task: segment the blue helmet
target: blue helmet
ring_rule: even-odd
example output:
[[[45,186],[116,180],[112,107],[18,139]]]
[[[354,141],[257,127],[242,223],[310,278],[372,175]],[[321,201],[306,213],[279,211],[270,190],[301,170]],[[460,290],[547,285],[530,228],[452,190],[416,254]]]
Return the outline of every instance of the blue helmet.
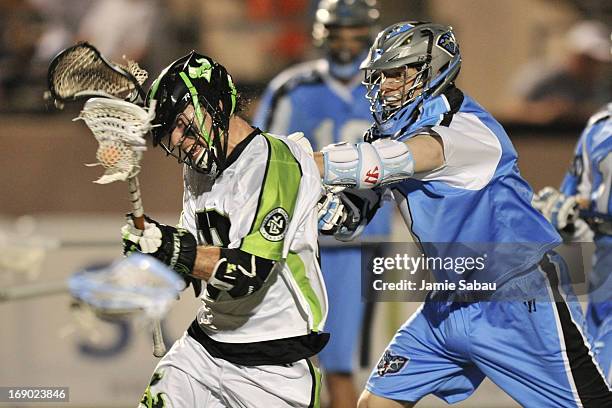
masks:
[[[323,49],[329,64],[331,74],[338,78],[347,80],[358,74],[360,64],[363,60],[378,30],[376,26],[379,16],[379,11],[376,6],[376,0],[320,0],[315,16],[312,34],[315,45]],[[357,54],[348,47],[331,47],[330,44],[337,35],[338,30],[344,28],[358,28],[361,27],[368,28],[367,35],[358,38],[361,44],[361,48]]]
[[[461,64],[461,55],[451,27],[427,22],[401,22],[392,25],[380,32],[360,68],[365,71],[365,84],[368,90],[367,94],[378,132],[382,136],[396,136],[407,126],[414,122],[419,116],[419,109],[423,101],[441,94],[457,77]],[[396,93],[381,90],[381,84],[392,75],[399,77],[396,81],[400,86],[393,90]]]

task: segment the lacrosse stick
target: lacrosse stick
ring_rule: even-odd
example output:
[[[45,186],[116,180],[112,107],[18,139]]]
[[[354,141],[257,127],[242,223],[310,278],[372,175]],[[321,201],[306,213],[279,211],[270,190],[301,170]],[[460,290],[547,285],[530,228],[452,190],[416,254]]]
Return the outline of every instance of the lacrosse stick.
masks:
[[[98,162],[92,166],[101,165],[106,169],[104,175],[94,182],[101,184],[105,184],[120,180],[128,182],[130,198],[133,206],[133,219],[135,227],[142,231],[145,227],[144,215],[139,184],[137,176],[140,170],[140,163],[142,152],[146,149],[144,137],[151,129],[151,122],[154,117],[155,105],[153,100],[148,110],[129,102],[115,99],[101,98],[91,98],[85,104],[79,116],[75,120],[83,119],[99,143],[96,155]],[[154,321],[153,328],[154,356],[159,357],[164,355],[166,351],[162,336],[160,321]]]
[[[82,270],[75,273],[65,281],[51,282],[19,286],[0,290],[0,301],[18,300],[57,294],[69,293],[79,302],[86,305],[100,318],[111,320],[122,320],[142,316],[158,321],[167,313],[172,303],[177,297],[180,291],[185,288],[184,280],[165,265],[152,257],[137,252],[127,257],[106,266]]]
[[[56,56],[51,63],[48,72],[48,92],[45,97],[53,100],[58,109],[63,107],[64,102],[95,96],[102,96],[114,99],[95,98],[87,102],[79,118],[84,119],[100,143],[96,156],[100,164],[106,168],[106,173],[95,182],[103,184],[118,180],[128,181],[130,195],[134,209],[134,224],[139,230],[144,230],[144,218],[137,175],[140,169],[139,162],[145,146],[143,137],[149,130],[155,107],[150,105],[148,114],[143,108],[119,100],[139,102],[145,99],[142,85],[148,76],[147,72],[139,67],[136,62],[127,60],[126,67],[107,61],[96,48],[84,41],[68,48]],[[165,347],[161,335],[161,328],[158,321],[153,327],[154,355],[159,356],[165,354]]]
[[[45,95],[45,99],[52,99],[57,107],[61,109],[65,102],[96,96],[101,96],[126,100],[133,102],[144,99],[144,92],[141,86],[148,76],[147,72],[139,67],[136,62],[127,59],[125,66],[113,63],[105,59],[96,48],[86,42],[82,42],[66,49],[57,55],[50,64],[47,78],[49,91]]]

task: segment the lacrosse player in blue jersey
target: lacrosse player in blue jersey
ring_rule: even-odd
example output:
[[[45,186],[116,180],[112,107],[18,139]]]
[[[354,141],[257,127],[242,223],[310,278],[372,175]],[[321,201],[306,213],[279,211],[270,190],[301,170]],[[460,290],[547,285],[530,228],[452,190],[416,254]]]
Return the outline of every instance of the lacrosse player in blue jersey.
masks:
[[[541,190],[534,204],[544,215],[567,239],[582,241],[593,239],[595,244],[595,251],[592,270],[589,276],[589,301],[586,316],[588,333],[592,337],[596,356],[609,380],[612,379],[612,191],[612,102],[591,117],[576,146],[573,164],[564,179],[560,191],[548,186]]]
[[[579,304],[566,285],[567,271],[562,258],[552,250],[562,241],[559,234],[531,204],[533,192],[518,171],[516,152],[502,126],[480,105],[453,84],[461,67],[461,56],[452,28],[443,25],[417,22],[400,22],[379,33],[363,65],[374,122],[363,143],[332,145],[315,154],[325,185],[380,189],[385,186],[391,189],[407,225],[427,256],[460,253],[462,248],[488,248],[486,266],[479,275],[474,268],[460,276],[464,279],[477,278],[496,285],[496,291],[483,293],[455,290],[429,293],[424,303],[398,331],[373,371],[359,402],[359,407],[409,407],[431,393],[451,404],[470,397],[486,375],[524,407],[612,407],[612,393],[582,331],[583,316]],[[456,282],[460,272],[435,266],[432,272],[438,282]],[[342,214],[336,229],[347,228]]]
[[[255,125],[276,134],[287,134],[299,131],[304,133],[315,149],[319,149],[329,144],[342,141],[355,142],[360,140],[370,125],[371,117],[359,66],[366,56],[376,32],[374,25],[378,17],[375,1],[324,0],[319,3],[313,30],[314,41],[324,52],[324,58],[300,64],[281,73],[272,81],[264,94],[254,121]],[[357,400],[357,394],[352,377],[356,349],[359,342],[365,307],[360,298],[360,282],[352,277],[360,270],[360,255],[359,242],[347,243],[341,247],[339,241],[323,237],[320,241],[322,269],[330,301],[330,310],[325,328],[331,335],[329,343],[319,354],[319,360],[326,373],[325,377],[329,388],[331,407],[355,407]],[[392,206],[387,203],[378,213],[364,233],[369,239],[384,238],[389,235]]]

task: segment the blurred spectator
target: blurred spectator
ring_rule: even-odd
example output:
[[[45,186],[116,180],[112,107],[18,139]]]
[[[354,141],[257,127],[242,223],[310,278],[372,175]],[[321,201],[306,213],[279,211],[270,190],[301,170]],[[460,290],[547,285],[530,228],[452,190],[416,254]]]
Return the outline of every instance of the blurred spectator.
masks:
[[[592,111],[612,98],[610,77],[611,47],[610,29],[601,23],[593,21],[582,21],[571,28],[565,37],[566,53],[564,58],[551,64],[536,60],[520,71],[514,81],[513,88],[516,98],[509,113],[512,120],[529,123],[548,124],[559,121],[575,123],[586,121]]]
[[[159,9],[159,2],[147,0],[97,0],[82,19],[77,35],[77,39],[88,41],[98,48],[103,55],[114,62],[121,63],[124,55],[131,60],[140,61],[146,56],[151,35]]]
[[[21,103],[26,103],[30,99],[29,84],[30,62],[34,56],[38,41],[43,30],[41,16],[28,2],[16,1],[4,1],[0,5],[0,110],[5,110]]]
[[[61,1],[51,0],[28,0],[41,16],[44,21],[43,30],[39,39],[35,56],[35,60],[44,68],[45,74],[48,63],[57,53],[74,43],[75,37],[79,29],[79,25],[83,17],[91,7],[95,0],[65,0]]]
[[[46,86],[47,69],[50,61],[61,50],[81,40],[89,41],[97,47],[106,57],[115,62],[123,63],[122,56],[139,61],[147,55],[153,26],[158,23],[160,0],[65,0],[60,2],[53,0],[8,0],[0,3],[0,111],[44,111],[46,106],[42,96]]]

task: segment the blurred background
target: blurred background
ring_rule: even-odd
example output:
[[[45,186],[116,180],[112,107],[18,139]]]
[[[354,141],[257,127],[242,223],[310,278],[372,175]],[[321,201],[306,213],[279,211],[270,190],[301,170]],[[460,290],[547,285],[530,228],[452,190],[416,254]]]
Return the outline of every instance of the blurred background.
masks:
[[[43,101],[48,63],[60,50],[80,40],[88,40],[112,61],[121,62],[123,56],[138,61],[154,78],[164,66],[193,49],[211,56],[227,67],[248,103],[244,114],[250,118],[267,83],[285,67],[317,56],[318,50],[312,45],[311,32],[316,0],[0,0],[0,139],[4,153],[0,166],[0,227],[17,239],[26,236],[45,236],[57,243],[28,273],[14,273],[0,280],[0,285],[59,280],[87,264],[112,260],[120,255],[119,229],[129,205],[125,184],[93,185],[101,170],[82,166],[94,161],[97,144],[83,123],[70,121],[77,116],[82,104],[73,104],[60,111]],[[589,116],[602,104],[612,99],[612,72],[609,60],[612,2],[602,0],[378,0],[381,27],[402,20],[426,20],[453,25],[464,58],[458,86],[492,112],[506,128],[519,153],[521,171],[534,189],[559,184],[572,156],[574,145]],[[100,323],[95,331],[75,327],[68,296],[57,297],[0,304],[0,362],[0,386],[19,385],[71,386],[71,406],[135,406],[155,365],[147,332],[128,325]],[[174,160],[165,159],[159,150],[145,152],[141,181],[145,211],[161,221],[176,223],[181,209],[182,182],[181,169]],[[373,331],[372,366],[393,332],[418,304],[386,304],[378,308]],[[193,317],[197,302],[186,292],[165,323],[168,340],[179,337]],[[471,399],[457,406],[517,406],[489,381]],[[430,396],[419,407],[444,405]],[[560,85],[546,81],[552,74],[567,79]],[[404,232],[400,227],[393,234],[401,240]]]

